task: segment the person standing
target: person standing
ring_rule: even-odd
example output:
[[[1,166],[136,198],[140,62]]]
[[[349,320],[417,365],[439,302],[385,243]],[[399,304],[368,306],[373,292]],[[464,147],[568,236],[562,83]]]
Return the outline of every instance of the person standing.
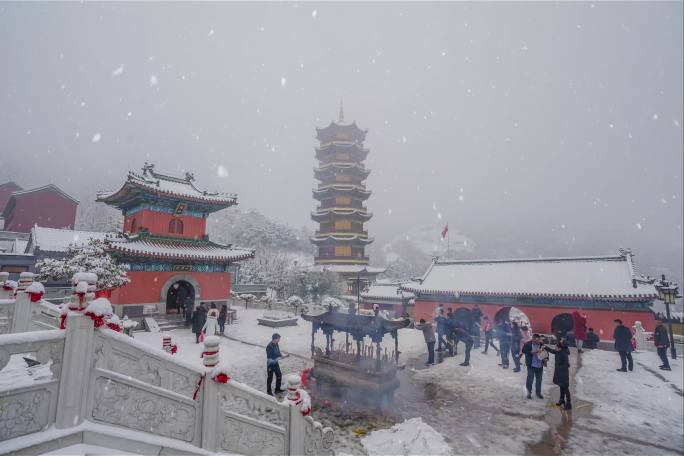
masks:
[[[531,341],[526,342],[522,349],[522,352],[525,356],[525,362],[527,369],[526,390],[527,388],[527,399],[531,399],[532,385],[534,381],[536,397],[543,399],[541,391],[544,364],[540,355],[543,350],[543,347],[541,341],[541,336],[538,334],[534,334]]]
[[[511,328],[511,355],[513,359],[515,367],[513,371],[516,372],[520,372],[520,359],[521,343],[523,335],[521,330],[517,321],[513,321]]]
[[[663,363],[659,368],[663,370],[667,370],[670,371],[671,369],[667,355],[667,349],[670,345],[669,337],[666,329],[664,325],[662,320],[657,320],[655,329],[654,334],[654,345],[656,346],[658,355]]]
[[[448,319],[444,316],[444,310],[441,306],[439,312],[435,320],[437,328],[438,347],[436,351],[443,351],[443,345],[446,347],[447,343],[444,338],[445,335],[448,330],[449,323]]]
[[[593,328],[589,328],[583,346],[584,349],[596,349],[599,342],[600,341],[598,335],[595,333]]]
[[[428,355],[428,359],[426,365],[435,365],[434,356],[434,349],[436,340],[435,336],[435,332],[432,323],[426,323],[425,319],[420,319],[420,323],[417,325],[415,325],[415,328],[421,330],[423,333],[424,339],[427,346]]]
[[[488,347],[491,346],[499,355],[499,349],[494,345],[493,340],[493,327],[491,322],[487,316],[483,316],[483,323],[482,330],[485,335],[485,344],[484,349],[482,353],[487,354]]]
[[[499,339],[499,345],[501,360],[501,364],[500,364],[503,369],[509,369],[509,353],[511,349],[511,345],[512,335],[511,326],[507,320],[501,320],[498,324],[496,328],[497,335]]]
[[[196,343],[200,343],[199,339],[203,328],[206,322],[206,310],[202,302],[198,307],[192,314],[191,320],[192,324],[192,330],[196,337]]]
[[[212,336],[216,335],[218,328],[218,324],[217,320],[219,315],[219,312],[217,308],[215,303],[211,303],[209,312],[207,312],[206,321],[202,329],[204,331],[205,337]]]
[[[548,346],[543,347],[546,351],[555,355],[555,361],[553,383],[559,386],[560,390],[560,397],[559,402],[556,403],[557,406],[564,406],[564,410],[569,410],[572,408],[569,387],[569,360],[570,352],[565,340],[561,340],[556,345],[556,350]]]
[[[613,337],[615,350],[619,352],[621,363],[621,368],[615,370],[623,372],[633,371],[633,361],[631,353],[633,349],[632,344],[632,334],[628,327],[623,325],[620,319],[614,320],[615,326]]]
[[[453,330],[455,329],[456,325],[456,316],[452,309],[453,308],[448,308],[446,316],[447,324],[445,335],[447,346],[450,358],[454,356],[456,347],[455,346]]]
[[[473,348],[479,349],[480,345],[480,333],[482,314],[478,304],[475,304],[471,311],[471,333],[473,337]]]
[[[586,339],[586,335],[587,321],[586,315],[582,315],[578,310],[575,310],[572,315],[573,323],[573,334],[575,341],[578,353],[582,353],[583,344]]]
[[[282,379],[282,374],[279,365],[279,360],[290,355],[282,355],[279,347],[280,337],[279,333],[273,333],[271,341],[266,347],[267,363],[267,394],[273,396],[272,386],[273,376],[275,375],[276,379],[275,386],[275,394],[280,394],[285,391],[281,389]]]
[[[465,348],[465,359],[463,363],[460,363],[460,366],[469,366],[470,354],[473,344],[473,338],[469,331],[465,328],[456,326],[453,331],[454,337],[454,343],[456,344],[460,341],[464,342]]]
[[[218,318],[218,322],[220,334],[222,336],[224,335],[225,325],[227,317],[227,305],[223,304],[219,313]]]

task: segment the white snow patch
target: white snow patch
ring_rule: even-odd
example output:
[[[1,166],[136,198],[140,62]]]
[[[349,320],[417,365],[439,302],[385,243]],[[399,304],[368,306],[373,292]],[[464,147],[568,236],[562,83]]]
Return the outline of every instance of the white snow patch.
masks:
[[[390,455],[452,455],[452,450],[441,435],[419,417],[407,420],[388,429],[379,430],[373,432],[361,441],[369,456]]]

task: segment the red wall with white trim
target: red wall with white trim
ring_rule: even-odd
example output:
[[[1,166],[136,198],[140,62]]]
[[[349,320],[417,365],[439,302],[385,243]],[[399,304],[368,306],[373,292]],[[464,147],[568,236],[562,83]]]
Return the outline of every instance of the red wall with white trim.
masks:
[[[499,310],[506,307],[514,307],[526,314],[530,321],[532,331],[545,334],[551,334],[551,322],[555,316],[564,313],[571,314],[575,309],[587,315],[587,327],[592,327],[601,340],[612,340],[615,319],[621,319],[624,325],[630,328],[634,325],[635,321],[640,321],[647,332],[655,329],[655,314],[651,311],[598,310],[582,308],[564,307],[518,306],[511,306],[507,304],[491,303],[480,303],[479,307],[483,315],[493,321],[494,317]],[[415,300],[415,318],[417,322],[422,318],[431,321],[434,311],[440,303],[435,301]],[[470,308],[475,307],[472,303],[445,302],[441,303],[445,309]]]
[[[113,290],[110,301],[114,304],[147,304],[165,301],[167,297],[160,297],[161,289],[171,277],[178,276],[178,280],[183,280],[182,276],[192,276],[197,280],[200,290],[201,296],[194,296],[198,300],[225,300],[230,297],[231,279],[231,273],[227,272],[129,272],[128,276],[132,281],[123,287]]]

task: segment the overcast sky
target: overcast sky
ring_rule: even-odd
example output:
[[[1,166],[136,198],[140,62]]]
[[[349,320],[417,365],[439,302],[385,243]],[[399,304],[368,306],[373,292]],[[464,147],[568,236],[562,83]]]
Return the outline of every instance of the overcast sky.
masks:
[[[550,235],[578,243],[581,252],[609,253],[624,245],[659,253],[670,264],[682,264],[683,93],[682,2],[658,3],[533,3],[0,3],[0,181],[10,177],[26,188],[53,182],[81,199],[94,197],[95,189],[118,187],[129,168],[140,168],[146,159],[155,163],[160,171],[194,171],[200,186],[238,193],[242,208],[254,208],[297,227],[311,222],[315,130],[336,118],[343,98],[346,119],[368,129],[370,209],[376,215],[369,225],[370,233],[384,241],[418,226],[449,226],[482,244],[496,238],[521,236],[546,242]]]

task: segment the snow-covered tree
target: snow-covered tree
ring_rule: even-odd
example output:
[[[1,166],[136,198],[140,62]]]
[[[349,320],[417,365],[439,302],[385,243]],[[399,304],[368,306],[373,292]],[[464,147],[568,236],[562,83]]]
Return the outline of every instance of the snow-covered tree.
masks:
[[[297,310],[304,305],[304,301],[300,297],[296,295],[292,295],[286,300],[286,304],[289,306],[294,307],[294,311],[295,315],[297,314]]]
[[[76,272],[92,272],[98,276],[97,288],[102,290],[120,287],[130,282],[125,265],[116,263],[108,251],[109,240],[90,239],[87,244],[80,246],[70,245],[63,259],[46,258],[36,263],[39,281],[55,280],[69,280]]]
[[[248,303],[254,301],[256,298],[256,296],[252,294],[240,294],[239,297],[241,299],[245,302],[245,309],[247,309],[248,305]]]

